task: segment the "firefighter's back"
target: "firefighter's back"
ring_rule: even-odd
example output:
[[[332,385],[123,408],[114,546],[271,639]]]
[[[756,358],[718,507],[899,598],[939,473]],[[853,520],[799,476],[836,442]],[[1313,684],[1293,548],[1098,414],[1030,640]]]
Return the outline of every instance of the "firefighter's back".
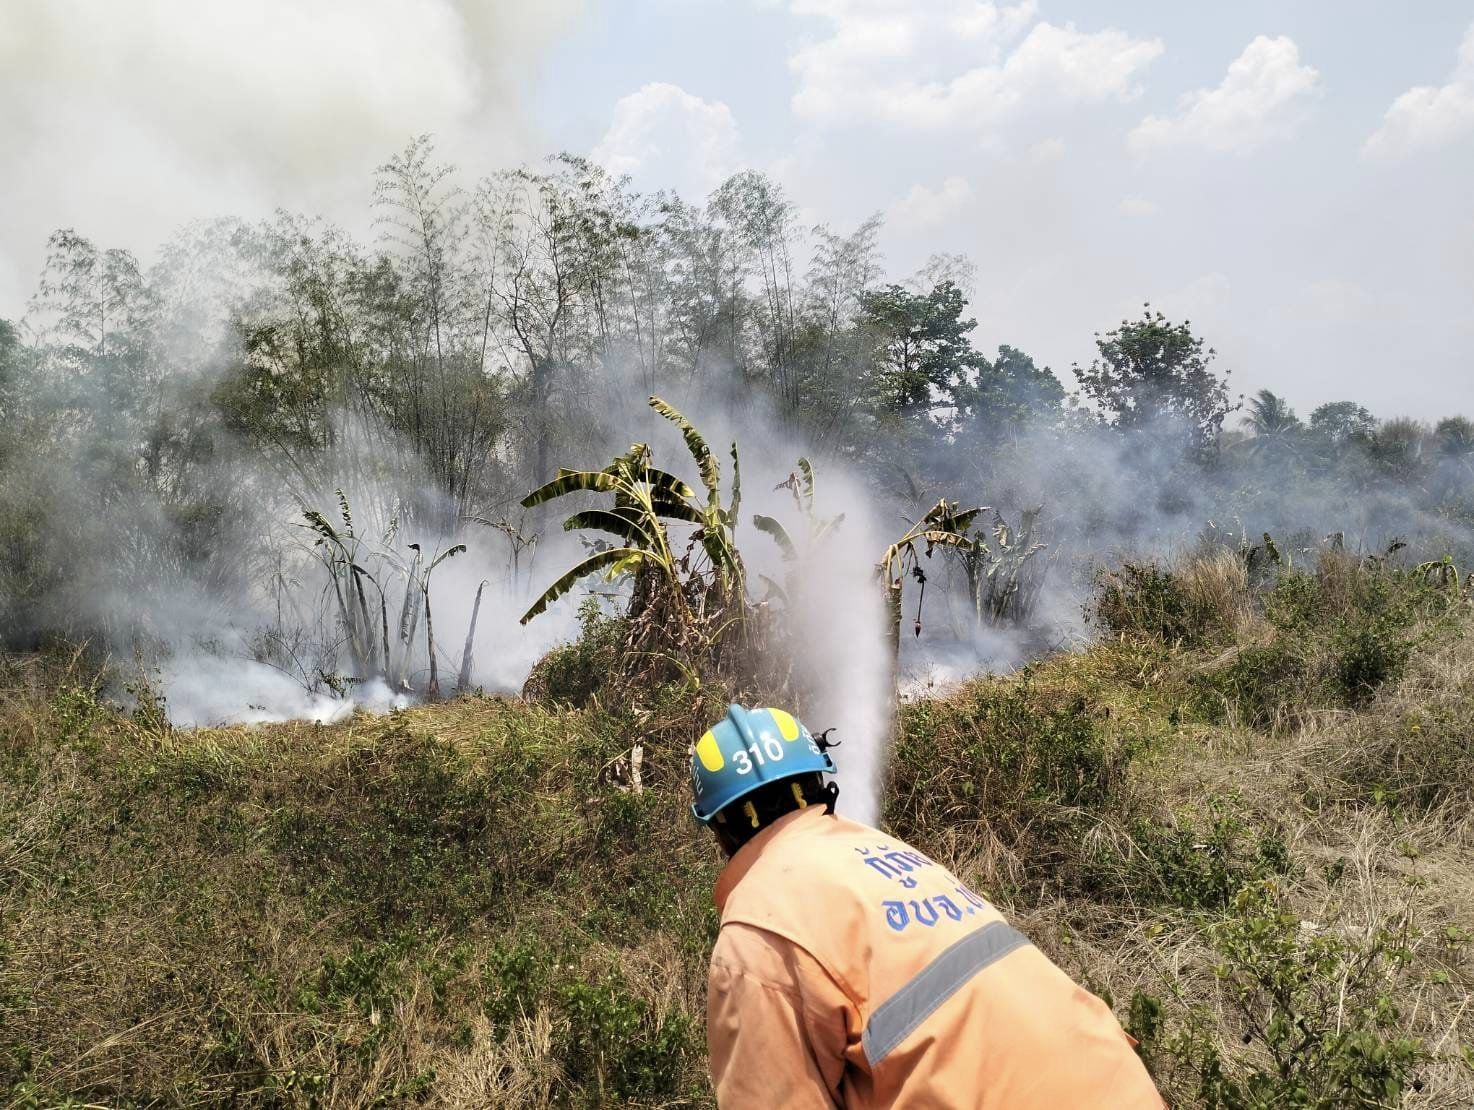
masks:
[[[826,982],[794,984],[804,997],[844,999],[832,1021],[842,1020],[843,1071],[837,1094],[846,1107],[934,1107],[1021,1110],[1052,1108],[1156,1108],[1163,1103],[1108,1006],[1076,984],[1006,921],[993,906],[923,854],[876,830],[813,808],[784,819],[737,855],[719,888],[723,924],[713,963],[745,967],[764,981],[818,976]]]

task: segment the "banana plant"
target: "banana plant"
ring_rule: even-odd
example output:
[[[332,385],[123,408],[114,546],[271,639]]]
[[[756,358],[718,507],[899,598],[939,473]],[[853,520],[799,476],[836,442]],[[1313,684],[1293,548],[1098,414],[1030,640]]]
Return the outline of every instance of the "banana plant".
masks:
[[[406,588],[411,590],[417,588],[421,591],[426,625],[426,643],[429,666],[429,677],[426,693],[430,699],[437,700],[440,696],[437,656],[433,631],[433,618],[430,600],[430,578],[434,570],[443,562],[465,552],[467,548],[465,544],[456,544],[430,559],[426,565],[423,573],[416,581],[412,576]],[[415,564],[420,564],[420,545],[413,544],[409,547],[416,552]],[[473,615],[471,628],[468,634],[468,642],[474,639],[475,614]],[[477,602],[479,608],[479,590]]]
[[[690,453],[695,461],[706,496],[705,504],[698,509],[701,518],[698,538],[725,591],[741,596],[745,588],[744,569],[735,541],[735,529],[741,502],[740,462],[735,442],[729,448],[733,465],[731,505],[723,507],[720,491],[720,467],[717,458],[698,431],[684,415],[659,397],[652,396],[647,403],[659,414],[677,426]]]
[[[1441,559],[1426,561],[1417,565],[1413,573],[1426,580],[1430,585],[1456,592],[1461,586],[1461,574],[1451,555],[1446,553]],[[1474,574],[1470,574],[1467,589],[1474,589]]]
[[[336,526],[321,512],[303,507],[306,528],[314,535],[312,551],[327,571],[350,654],[357,670],[374,674],[388,667],[390,650],[386,596],[380,580],[366,565],[376,554],[356,532],[349,503],[342,489],[337,494],[341,525]],[[392,538],[393,524],[385,540]],[[378,622],[374,618],[373,609],[378,612]]]
[[[650,407],[677,426],[697,467],[705,494],[704,500],[683,480],[653,465],[649,446],[639,442],[599,471],[560,470],[554,479],[528,494],[520,503],[529,509],[574,492],[612,494],[614,505],[572,513],[563,524],[565,531],[596,530],[615,536],[616,545],[594,551],[551,583],[521,617],[522,625],[529,622],[588,575],[602,572],[608,580],[647,572],[663,584],[679,606],[686,607],[685,560],[676,555],[667,526],[671,521],[694,526],[693,540],[699,542],[724,599],[745,599],[745,574],[733,537],[741,497],[739,464],[735,443],[732,448],[734,475],[730,508],[721,503],[719,461],[696,429],[677,409],[657,397],[650,397]]]
[[[413,557],[407,563],[396,554],[397,518],[375,544],[357,534],[346,494],[337,490],[340,525],[335,525],[321,512],[303,507],[305,526],[314,537],[312,550],[327,571],[350,654],[360,675],[380,675],[400,689],[406,686],[420,612],[424,612],[429,673],[428,695],[433,698],[440,694],[430,598],[430,576],[441,563],[466,551],[466,544],[457,544],[426,560],[418,543],[407,545]],[[395,573],[404,582],[395,637],[391,638],[388,601]]]
[[[1034,538],[1041,507],[1023,512],[1019,528],[1016,532],[998,511],[993,510],[992,543],[982,534],[974,535],[968,544],[957,546],[956,553],[963,565],[975,618],[979,624],[1024,620],[1031,611],[1043,585],[1046,569],[1036,572],[1036,557],[1048,547]]]
[[[810,546],[819,544],[844,522],[844,513],[826,519],[818,517],[814,509],[815,483],[814,469],[809,459],[801,456],[797,461],[797,471],[791,472],[786,480],[773,488],[790,490],[796,508],[808,525],[808,542]],[[799,546],[784,525],[774,517],[758,514],[753,517],[753,525],[776,542],[786,562],[796,562],[800,557]]]
[[[924,597],[926,578],[919,561],[922,554],[929,558],[937,546],[965,549],[975,541],[967,534],[976,517],[987,510],[982,506],[964,510],[955,503],[943,498],[888,547],[877,567],[877,578],[885,591],[888,636],[893,654],[899,654],[904,579],[908,572],[920,584],[914,633],[919,637],[921,630],[921,607]]]

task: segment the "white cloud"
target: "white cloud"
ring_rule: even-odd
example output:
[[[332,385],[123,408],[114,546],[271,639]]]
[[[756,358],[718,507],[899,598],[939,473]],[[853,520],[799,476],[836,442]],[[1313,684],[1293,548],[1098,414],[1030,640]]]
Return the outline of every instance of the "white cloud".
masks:
[[[904,197],[893,205],[887,213],[889,220],[902,230],[913,232],[937,227],[955,220],[962,215],[975,196],[969,181],[959,176],[949,176],[934,189],[922,184],[914,185]]]
[[[1120,205],[1120,209],[1124,214],[1135,217],[1144,217],[1154,215],[1158,210],[1158,205],[1149,198],[1133,195],[1122,198]]]
[[[147,249],[184,220],[226,212],[263,216],[277,206],[358,215],[366,206],[373,169],[420,131],[436,131],[444,149],[479,149],[512,161],[532,153],[521,120],[520,94],[543,50],[582,6],[582,0],[548,0],[537,5],[487,5],[465,0],[260,0],[245,4],[202,4],[194,0],[133,0],[125,4],[78,0],[6,0],[0,29],[0,147],[10,168],[0,222],[0,316],[12,313],[34,281],[46,235],[57,226],[73,225],[105,244]]]
[[[741,166],[739,127],[726,103],[701,99],[670,83],[651,83],[616,102],[610,127],[590,156],[614,174],[629,174],[646,188],[673,188],[689,199],[701,199]]]
[[[1269,141],[1289,137],[1304,119],[1308,103],[1318,90],[1319,74],[1314,68],[1300,63],[1298,47],[1289,37],[1257,36],[1230,65],[1223,80],[1216,88],[1195,90],[1182,96],[1176,116],[1148,116],[1127,136],[1128,147],[1138,153],[1165,146],[1189,146],[1215,152],[1248,152]]]
[[[976,0],[934,0],[921,4],[900,0],[792,0],[795,13],[819,17],[831,24],[828,36],[795,51],[788,61],[800,84],[791,104],[797,116],[819,124],[883,122],[924,129],[967,128],[985,132],[1034,108],[1059,108],[1084,103],[1130,100],[1139,94],[1138,75],[1163,49],[1158,39],[1138,39],[1120,31],[1080,32],[1074,26],[1035,22],[1036,6],[1032,1],[1005,6]]]
[[[1382,125],[1366,142],[1363,149],[1365,154],[1386,157],[1404,155],[1418,150],[1445,145],[1474,130],[1474,25],[1470,26],[1462,42],[1454,72],[1447,83],[1438,87],[1419,85],[1399,95],[1386,112]]]

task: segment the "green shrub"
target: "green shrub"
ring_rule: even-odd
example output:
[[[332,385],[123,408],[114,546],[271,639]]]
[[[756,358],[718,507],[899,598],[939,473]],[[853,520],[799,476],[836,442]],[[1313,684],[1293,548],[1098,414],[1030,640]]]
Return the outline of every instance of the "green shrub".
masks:
[[[1350,707],[1359,707],[1369,702],[1383,685],[1396,680],[1402,675],[1414,646],[1412,639],[1403,635],[1399,621],[1388,617],[1369,617],[1358,621],[1348,620],[1341,623],[1331,636],[1333,674],[1343,702]]]
[[[1253,828],[1223,799],[1213,798],[1207,804],[1205,813],[1184,808],[1166,822],[1135,818],[1129,824],[1135,852],[1122,864],[1126,889],[1122,893],[1134,899],[1149,897],[1189,910],[1225,910],[1235,894],[1251,882],[1292,870],[1284,835],[1278,829],[1262,830]]]
[[[1143,993],[1132,999],[1128,1023],[1147,1063],[1166,1090],[1212,1110],[1262,1110],[1271,1106],[1303,1110],[1375,1110],[1398,1105],[1415,1069],[1427,1056],[1419,1040],[1400,1035],[1399,972],[1413,959],[1408,928],[1380,929],[1368,935],[1331,923],[1308,923],[1289,910],[1275,881],[1265,880],[1246,886],[1232,898],[1226,915],[1207,925],[1207,937],[1219,961],[1214,971],[1239,1044],[1231,1048],[1217,1039],[1212,1015],[1204,1006],[1194,1007],[1176,1027],[1164,1020],[1162,1000]]]
[[[1116,740],[1094,718],[1081,697],[1059,704],[1036,689],[1027,668],[1018,678],[978,682],[954,698],[902,706],[893,770],[897,778],[893,792],[902,803],[922,793],[933,815],[954,820],[998,820],[1023,817],[1040,803],[1088,809],[1103,807],[1123,785],[1132,749]],[[904,809],[893,818],[905,822]]]
[[[557,967],[557,956],[543,946],[528,941],[519,940],[495,944],[481,967],[482,1011],[495,1026],[504,1029],[520,1018],[531,1015],[550,994],[552,980]]]
[[[524,685],[523,693],[528,699],[546,704],[558,704],[581,707],[593,702],[610,677],[616,673],[628,623],[625,618],[602,613],[597,598],[590,596],[579,607],[580,634],[573,642],[551,649],[533,668]]]
[[[1315,753],[1320,766],[1313,782],[1318,795],[1329,795],[1329,800],[1365,802],[1424,811],[1450,804],[1466,811],[1474,796],[1474,691],[1446,687],[1431,689],[1424,682],[1415,682],[1356,722],[1351,741]]]
[[[1241,723],[1262,731],[1278,731],[1298,723],[1304,707],[1327,700],[1318,690],[1321,681],[1312,647],[1303,641],[1275,639],[1267,643],[1247,645],[1235,653],[1227,665],[1218,670],[1206,672],[1196,679],[1208,702],[1216,707],[1215,717],[1222,718],[1230,709]]]
[[[571,1081],[591,1086],[601,1096],[599,1100],[656,1099],[676,1093],[689,1070],[689,1058],[704,1052],[703,1035],[684,1014],[658,1016],[646,1001],[631,993],[621,977],[612,974],[597,981],[566,984],[560,993],[560,1002],[571,1031],[565,1065]]]
[[[64,744],[88,741],[94,724],[104,718],[107,712],[99,697],[99,681],[95,679],[88,684],[68,683],[57,690],[50,700],[51,722],[58,742]]]
[[[1209,624],[1199,606],[1195,605],[1177,573],[1154,562],[1126,562],[1114,570],[1097,576],[1097,591],[1090,613],[1097,626],[1106,632],[1149,635],[1170,643],[1196,643],[1209,632]]]
[[[1378,561],[1353,562],[1339,556],[1326,556],[1315,574],[1297,570],[1283,572],[1262,598],[1266,635],[1231,652],[1225,662],[1215,661],[1196,678],[1202,699],[1218,718],[1231,711],[1242,723],[1261,730],[1280,731],[1300,724],[1308,712],[1325,707],[1360,709],[1402,676],[1417,645],[1449,630],[1449,615],[1460,595],[1429,583],[1427,576],[1395,568]]]

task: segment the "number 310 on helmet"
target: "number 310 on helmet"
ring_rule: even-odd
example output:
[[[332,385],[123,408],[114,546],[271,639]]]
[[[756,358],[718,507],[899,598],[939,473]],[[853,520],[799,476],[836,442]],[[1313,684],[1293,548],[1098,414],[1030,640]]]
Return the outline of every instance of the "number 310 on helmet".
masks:
[[[736,704],[729,707],[726,717],[704,733],[694,746],[691,754],[692,812],[699,821],[707,824],[720,811],[770,783],[814,773],[835,774],[834,763],[802,723],[784,710],[769,708],[748,709]]]

